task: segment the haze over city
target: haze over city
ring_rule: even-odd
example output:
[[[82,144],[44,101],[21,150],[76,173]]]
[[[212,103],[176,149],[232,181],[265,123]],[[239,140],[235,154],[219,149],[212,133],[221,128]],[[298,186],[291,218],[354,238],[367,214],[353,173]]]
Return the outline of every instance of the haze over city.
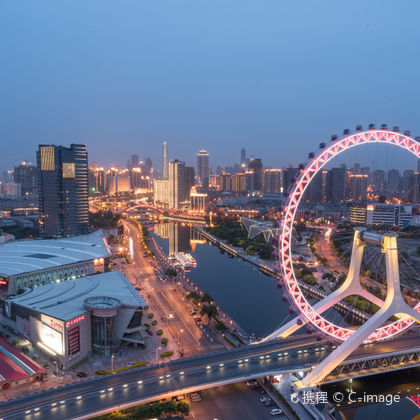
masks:
[[[393,1],[355,1],[343,4],[332,1],[302,3],[267,1],[262,5],[252,1],[208,2],[198,1],[126,1],[122,3],[106,0],[48,2],[2,2],[0,7],[1,69],[0,137],[4,146],[0,158],[0,168],[7,169],[26,159],[34,161],[34,151],[39,143],[88,143],[90,157],[106,166],[111,163],[122,167],[130,153],[140,153],[142,158],[151,157],[153,162],[159,161],[161,141],[165,139],[169,141],[171,158],[180,157],[191,164],[198,149],[207,148],[212,158],[212,166],[236,163],[239,148],[245,147],[249,154],[260,157],[266,166],[279,167],[293,163],[298,164],[322,141],[358,124],[385,123],[420,133],[417,108],[420,91],[417,74],[420,63],[417,43],[420,36],[417,22],[420,6],[416,1],[404,1],[404,7]]]

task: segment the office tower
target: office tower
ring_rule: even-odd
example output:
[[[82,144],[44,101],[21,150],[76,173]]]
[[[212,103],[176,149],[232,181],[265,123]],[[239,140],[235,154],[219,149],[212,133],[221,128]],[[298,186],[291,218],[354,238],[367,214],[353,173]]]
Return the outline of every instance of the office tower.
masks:
[[[400,191],[400,181],[401,179],[399,170],[395,169],[392,169],[388,171],[387,182],[387,191],[389,194],[393,194]]]
[[[169,161],[168,172],[169,177],[168,182],[168,206],[172,209],[178,209],[182,207],[183,203],[190,202],[190,192],[194,182],[194,168],[185,166],[185,163],[178,160]]]
[[[19,183],[13,182],[6,182],[4,183],[0,183],[0,196],[1,198],[5,198],[13,200],[19,199],[21,196],[21,186]]]
[[[167,141],[164,141],[163,143],[162,162],[162,179],[168,179],[168,152]]]
[[[131,177],[129,169],[121,170],[112,167],[106,173],[106,192],[110,195],[123,192],[127,192],[132,190],[131,183]]]
[[[131,168],[134,168],[139,166],[139,156],[137,155],[131,155]]]
[[[233,192],[241,192],[243,193],[247,191],[247,175],[244,171],[243,173],[237,173],[231,176],[231,188]],[[248,176],[248,181],[250,178],[253,182],[253,172],[250,172]]]
[[[241,166],[245,167],[247,165],[246,152],[245,148],[242,148],[241,151],[240,158],[240,162]]]
[[[106,189],[106,184],[105,171],[103,167],[99,168],[96,163],[97,162],[92,162],[92,164],[89,168],[89,173],[88,177],[89,183],[89,194],[92,195],[99,193],[104,193]]]
[[[345,166],[337,168],[333,168],[329,171],[328,175],[327,184],[327,200],[331,202],[339,202],[344,201],[345,195],[346,174],[346,170]]]
[[[260,191],[262,188],[262,183],[263,165],[261,159],[257,158],[252,158],[248,164],[248,168],[253,171],[254,175],[253,178],[253,189],[256,191]]]
[[[286,194],[287,193],[289,189],[295,182],[295,181],[299,174],[299,169],[294,167],[289,166],[289,167],[284,169],[283,176],[283,190]]]
[[[158,179],[154,179],[153,184],[154,204],[161,207],[168,207],[168,180]]]
[[[411,200],[415,203],[420,203],[420,170],[414,172],[413,187],[413,200]]]
[[[145,176],[150,176],[152,172],[153,167],[152,162],[150,158],[147,158],[145,162],[142,166],[142,174]]]
[[[283,174],[281,169],[264,169],[263,174],[263,193],[283,193],[283,178],[282,174]]]
[[[38,196],[40,216],[39,220],[40,232],[44,237],[57,237],[79,235],[87,232],[89,224],[88,181],[88,159],[86,145],[73,144],[68,148],[63,146],[49,145],[40,145],[37,154],[38,190]]]
[[[365,202],[367,198],[368,178],[369,178],[368,174],[358,173],[353,173],[352,171],[348,171],[347,176],[347,191],[346,198],[353,201],[360,201]]]
[[[221,179],[220,175],[212,174],[211,174],[209,178],[209,188],[219,191],[221,190]]]
[[[20,184],[21,188],[21,195],[27,195],[32,194],[36,192],[37,180],[37,168],[27,161],[23,161],[21,164],[14,168],[13,175],[13,179],[15,183]]]
[[[232,177],[230,173],[225,172],[221,172],[220,175],[220,191],[226,192],[231,191],[232,191]]]
[[[208,152],[204,150],[200,150],[197,155],[197,173],[199,180],[200,183],[204,189],[208,189],[209,183],[210,170],[209,161],[209,156]]]
[[[385,191],[385,172],[382,170],[378,169],[373,172],[373,189],[376,194],[383,194]]]
[[[322,188],[322,182],[323,180],[322,173],[320,170],[314,177],[307,187],[305,192],[304,199],[305,200],[312,202],[319,202],[323,201]]]

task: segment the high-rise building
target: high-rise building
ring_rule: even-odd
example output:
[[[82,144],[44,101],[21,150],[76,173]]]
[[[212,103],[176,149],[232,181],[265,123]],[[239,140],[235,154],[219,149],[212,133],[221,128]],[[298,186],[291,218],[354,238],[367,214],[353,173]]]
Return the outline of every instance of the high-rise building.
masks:
[[[392,169],[388,171],[387,182],[387,191],[389,194],[393,194],[399,192],[400,190],[400,186],[401,178],[399,170],[395,169]]]
[[[68,148],[63,146],[49,145],[40,145],[37,154],[38,182],[38,195],[40,218],[39,217],[40,233],[46,237],[57,237],[79,235],[87,232],[89,227],[88,178],[88,159],[86,145],[73,144]]]
[[[108,194],[112,194],[131,191],[132,190],[131,181],[131,177],[129,169],[121,170],[114,168],[110,168],[106,173],[106,190]]]
[[[328,175],[327,186],[327,201],[334,202],[339,202],[344,201],[345,197],[346,174],[346,170],[345,166],[337,168],[333,168],[329,171]]]
[[[172,209],[177,209],[181,208],[183,203],[190,203],[190,196],[191,188],[194,184],[194,168],[185,166],[185,163],[178,160],[169,161],[168,195],[168,206]]]
[[[156,179],[153,181],[153,185],[154,203],[155,205],[163,207],[168,207],[168,182],[170,182],[166,179]]]
[[[208,189],[209,183],[210,170],[209,161],[209,156],[208,152],[204,150],[200,150],[197,155],[197,174],[200,183],[204,189]]]
[[[150,158],[147,158],[145,162],[142,166],[142,172],[144,176],[150,176],[152,172],[153,168],[152,162]]]
[[[261,191],[262,189],[263,169],[263,165],[261,159],[257,158],[252,158],[248,164],[248,168],[253,171],[254,175],[253,176],[253,189],[256,191]]]
[[[241,150],[240,159],[240,163],[242,167],[245,167],[247,165],[246,150],[247,149],[243,148]]]
[[[229,192],[227,191],[232,191],[232,177],[230,173],[225,172],[221,172],[220,175],[220,191]]]
[[[21,194],[23,195],[32,194],[36,192],[37,182],[37,168],[27,161],[23,161],[20,165],[14,168],[13,174],[13,178],[14,182],[20,184],[21,188]]]
[[[131,155],[131,168],[134,168],[139,166],[139,156],[137,155]]]
[[[368,178],[369,178],[368,174],[358,173],[353,173],[352,171],[348,171],[347,176],[347,199],[354,201],[360,201],[365,202],[367,198]]]
[[[377,194],[383,194],[385,191],[386,180],[385,179],[385,173],[383,170],[379,169],[373,172],[373,180],[372,178],[373,186],[373,191]]]
[[[20,198],[21,196],[21,186],[19,183],[13,182],[3,182],[5,183],[0,183],[0,197],[15,200]]]
[[[105,176],[105,172],[104,168],[97,166],[96,162],[92,162],[92,164],[89,168],[89,194],[92,195],[99,193],[104,193],[106,189]]]
[[[264,169],[263,174],[263,193],[283,193],[283,179],[282,174],[283,174],[281,169]]]
[[[167,141],[165,141],[163,142],[162,161],[162,179],[168,179],[168,152]]]
[[[288,167],[283,170],[283,190],[284,192],[288,192],[289,188],[295,183],[296,178],[297,178],[299,173],[299,169],[291,166]]]

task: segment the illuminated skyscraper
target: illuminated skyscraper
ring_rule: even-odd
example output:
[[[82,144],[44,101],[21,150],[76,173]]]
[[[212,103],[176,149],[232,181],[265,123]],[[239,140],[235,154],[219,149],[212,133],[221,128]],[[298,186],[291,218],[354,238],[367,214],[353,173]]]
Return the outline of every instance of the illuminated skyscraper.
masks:
[[[46,237],[57,237],[79,235],[87,232],[89,224],[88,203],[88,161],[86,145],[73,144],[68,148],[63,146],[47,145],[40,145],[37,154],[39,200],[39,209],[40,215],[39,222],[41,234]]]
[[[13,178],[14,182],[20,184],[21,188],[21,195],[29,194],[33,194],[36,190],[37,184],[37,178],[36,167],[29,162],[25,161],[18,166],[14,168],[13,174]]]
[[[197,173],[200,182],[203,187],[203,188],[207,189],[209,185],[210,168],[209,163],[209,156],[208,152],[204,150],[200,150],[197,155]]]
[[[163,142],[162,161],[162,179],[168,179],[168,152],[167,141],[165,141]]]
[[[188,203],[189,206],[191,187],[193,186],[194,176],[194,168],[185,166],[185,163],[178,160],[169,161],[168,199],[168,204],[170,209],[178,209],[182,207],[182,203]]]
[[[261,159],[257,158],[252,158],[248,164],[248,168],[253,171],[254,175],[253,184],[253,190],[258,191],[262,190],[263,169],[263,165]]]

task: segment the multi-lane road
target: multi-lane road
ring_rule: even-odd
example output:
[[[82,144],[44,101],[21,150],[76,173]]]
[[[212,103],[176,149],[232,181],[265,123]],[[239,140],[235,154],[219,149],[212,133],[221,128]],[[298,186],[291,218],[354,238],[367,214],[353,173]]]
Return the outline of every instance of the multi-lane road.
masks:
[[[316,340],[315,336],[298,336],[276,342],[270,342],[179,359],[165,364],[135,369],[86,380],[56,388],[27,395],[0,403],[0,417],[6,419],[35,419],[46,418],[50,419],[87,418],[95,414],[99,414],[168,396],[184,393],[277,373],[305,370],[327,356],[333,350],[325,342]],[[350,357],[361,359],[369,356],[418,346],[418,337],[402,337],[398,341],[379,343],[362,347]]]

